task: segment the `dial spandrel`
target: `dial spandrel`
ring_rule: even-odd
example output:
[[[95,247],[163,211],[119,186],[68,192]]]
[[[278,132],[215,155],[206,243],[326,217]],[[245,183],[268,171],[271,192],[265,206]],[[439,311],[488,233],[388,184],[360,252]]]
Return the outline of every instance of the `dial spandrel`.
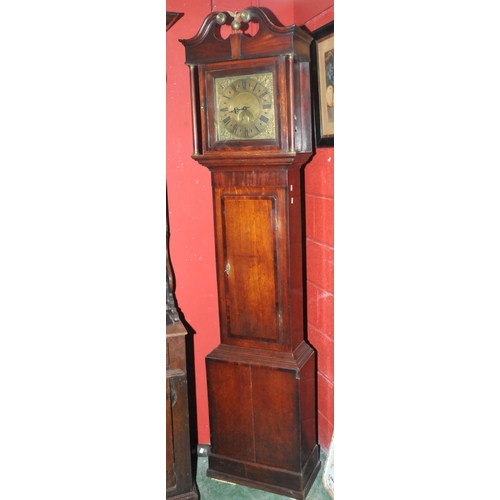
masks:
[[[275,138],[274,87],[273,72],[220,78],[215,79],[216,97],[216,125],[218,141],[231,140],[251,139],[258,140]]]

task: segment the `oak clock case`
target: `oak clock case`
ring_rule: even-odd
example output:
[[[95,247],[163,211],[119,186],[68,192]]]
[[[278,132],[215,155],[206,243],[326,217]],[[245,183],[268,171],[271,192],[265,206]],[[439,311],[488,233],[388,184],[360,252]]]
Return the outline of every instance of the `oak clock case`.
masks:
[[[312,134],[309,69],[311,36],[296,26],[283,27],[272,22],[263,10],[251,6],[242,13],[211,13],[204,21],[197,35],[183,42],[190,74],[193,129],[193,158],[212,172],[218,295],[221,342],[206,358],[211,440],[208,476],[300,499],[305,498],[320,468],[316,410],[316,356],[311,346],[305,341],[301,170],[312,154]],[[253,37],[239,32],[240,21],[258,22],[258,31]],[[220,35],[220,22],[232,24],[234,32],[224,40]]]

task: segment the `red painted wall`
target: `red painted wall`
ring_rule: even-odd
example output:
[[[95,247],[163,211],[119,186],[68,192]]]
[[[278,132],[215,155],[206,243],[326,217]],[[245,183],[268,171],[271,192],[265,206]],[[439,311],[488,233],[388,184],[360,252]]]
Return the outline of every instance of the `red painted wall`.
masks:
[[[166,10],[185,14],[167,33],[167,185],[170,231],[170,254],[177,284],[176,295],[179,307],[188,323],[195,332],[194,337],[198,432],[199,443],[210,443],[205,363],[205,356],[220,343],[215,266],[215,250],[211,182],[209,170],[191,159],[192,149],[189,72],[184,63],[185,57],[184,48],[177,39],[190,38],[196,34],[204,18],[213,10],[241,10],[250,5],[269,8],[284,25],[293,24],[295,15],[312,17],[325,9],[318,7],[324,3],[298,0],[294,3],[281,0],[166,0]],[[333,265],[333,238],[331,242],[332,260],[329,253],[330,240],[323,241],[321,234],[333,234],[333,155],[330,149],[330,161],[327,150],[321,150],[306,169],[307,247],[309,258],[326,258],[325,265],[308,267],[309,319],[309,339],[319,352],[319,429],[320,443],[325,450],[328,446],[333,426],[333,350],[322,354],[323,350],[333,348],[333,276],[329,278],[329,270]],[[319,176],[322,180],[331,167],[331,216],[328,201],[330,195],[326,186],[322,191],[315,188],[313,179]],[[328,282],[331,282],[331,320],[328,299]]]
[[[312,31],[332,20],[333,20],[334,4],[333,0],[294,0],[294,23],[300,26],[305,25]]]
[[[210,0],[167,0],[166,11],[181,12],[185,15],[171,27],[166,36],[167,42],[167,142],[167,190],[170,228],[170,254],[176,282],[176,300],[189,325],[195,330],[194,339],[198,426],[198,438],[200,443],[209,443],[208,404],[206,383],[205,356],[219,344],[219,327],[215,264],[215,251],[211,180],[209,171],[192,159],[192,133],[189,70],[185,63],[185,51],[178,39],[191,37],[196,34],[203,20],[210,11]]]
[[[307,284],[308,340],[318,351],[318,429],[320,446],[326,450],[330,444],[334,426],[334,296],[333,284],[334,278],[334,232],[333,228],[334,208],[334,148],[318,148],[314,157],[305,169]],[[296,3],[296,15],[306,15],[309,19],[305,26],[312,32],[334,19],[334,10],[333,5],[311,18],[310,2],[302,1]]]

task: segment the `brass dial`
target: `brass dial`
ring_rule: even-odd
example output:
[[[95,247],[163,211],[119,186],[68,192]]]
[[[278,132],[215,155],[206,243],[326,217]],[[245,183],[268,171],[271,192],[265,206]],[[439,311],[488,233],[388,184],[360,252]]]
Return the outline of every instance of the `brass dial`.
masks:
[[[216,91],[216,117],[217,137],[218,141],[226,140],[265,139],[275,139],[274,81],[272,73],[261,73],[257,74],[220,78],[215,79]]]

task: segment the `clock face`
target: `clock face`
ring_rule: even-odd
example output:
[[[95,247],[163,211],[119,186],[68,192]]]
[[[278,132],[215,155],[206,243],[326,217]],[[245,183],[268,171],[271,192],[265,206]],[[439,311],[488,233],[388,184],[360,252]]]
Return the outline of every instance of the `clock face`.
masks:
[[[271,72],[220,78],[215,79],[216,93],[216,120],[217,140],[251,140],[274,139],[276,134],[274,100],[274,87],[273,74]]]

